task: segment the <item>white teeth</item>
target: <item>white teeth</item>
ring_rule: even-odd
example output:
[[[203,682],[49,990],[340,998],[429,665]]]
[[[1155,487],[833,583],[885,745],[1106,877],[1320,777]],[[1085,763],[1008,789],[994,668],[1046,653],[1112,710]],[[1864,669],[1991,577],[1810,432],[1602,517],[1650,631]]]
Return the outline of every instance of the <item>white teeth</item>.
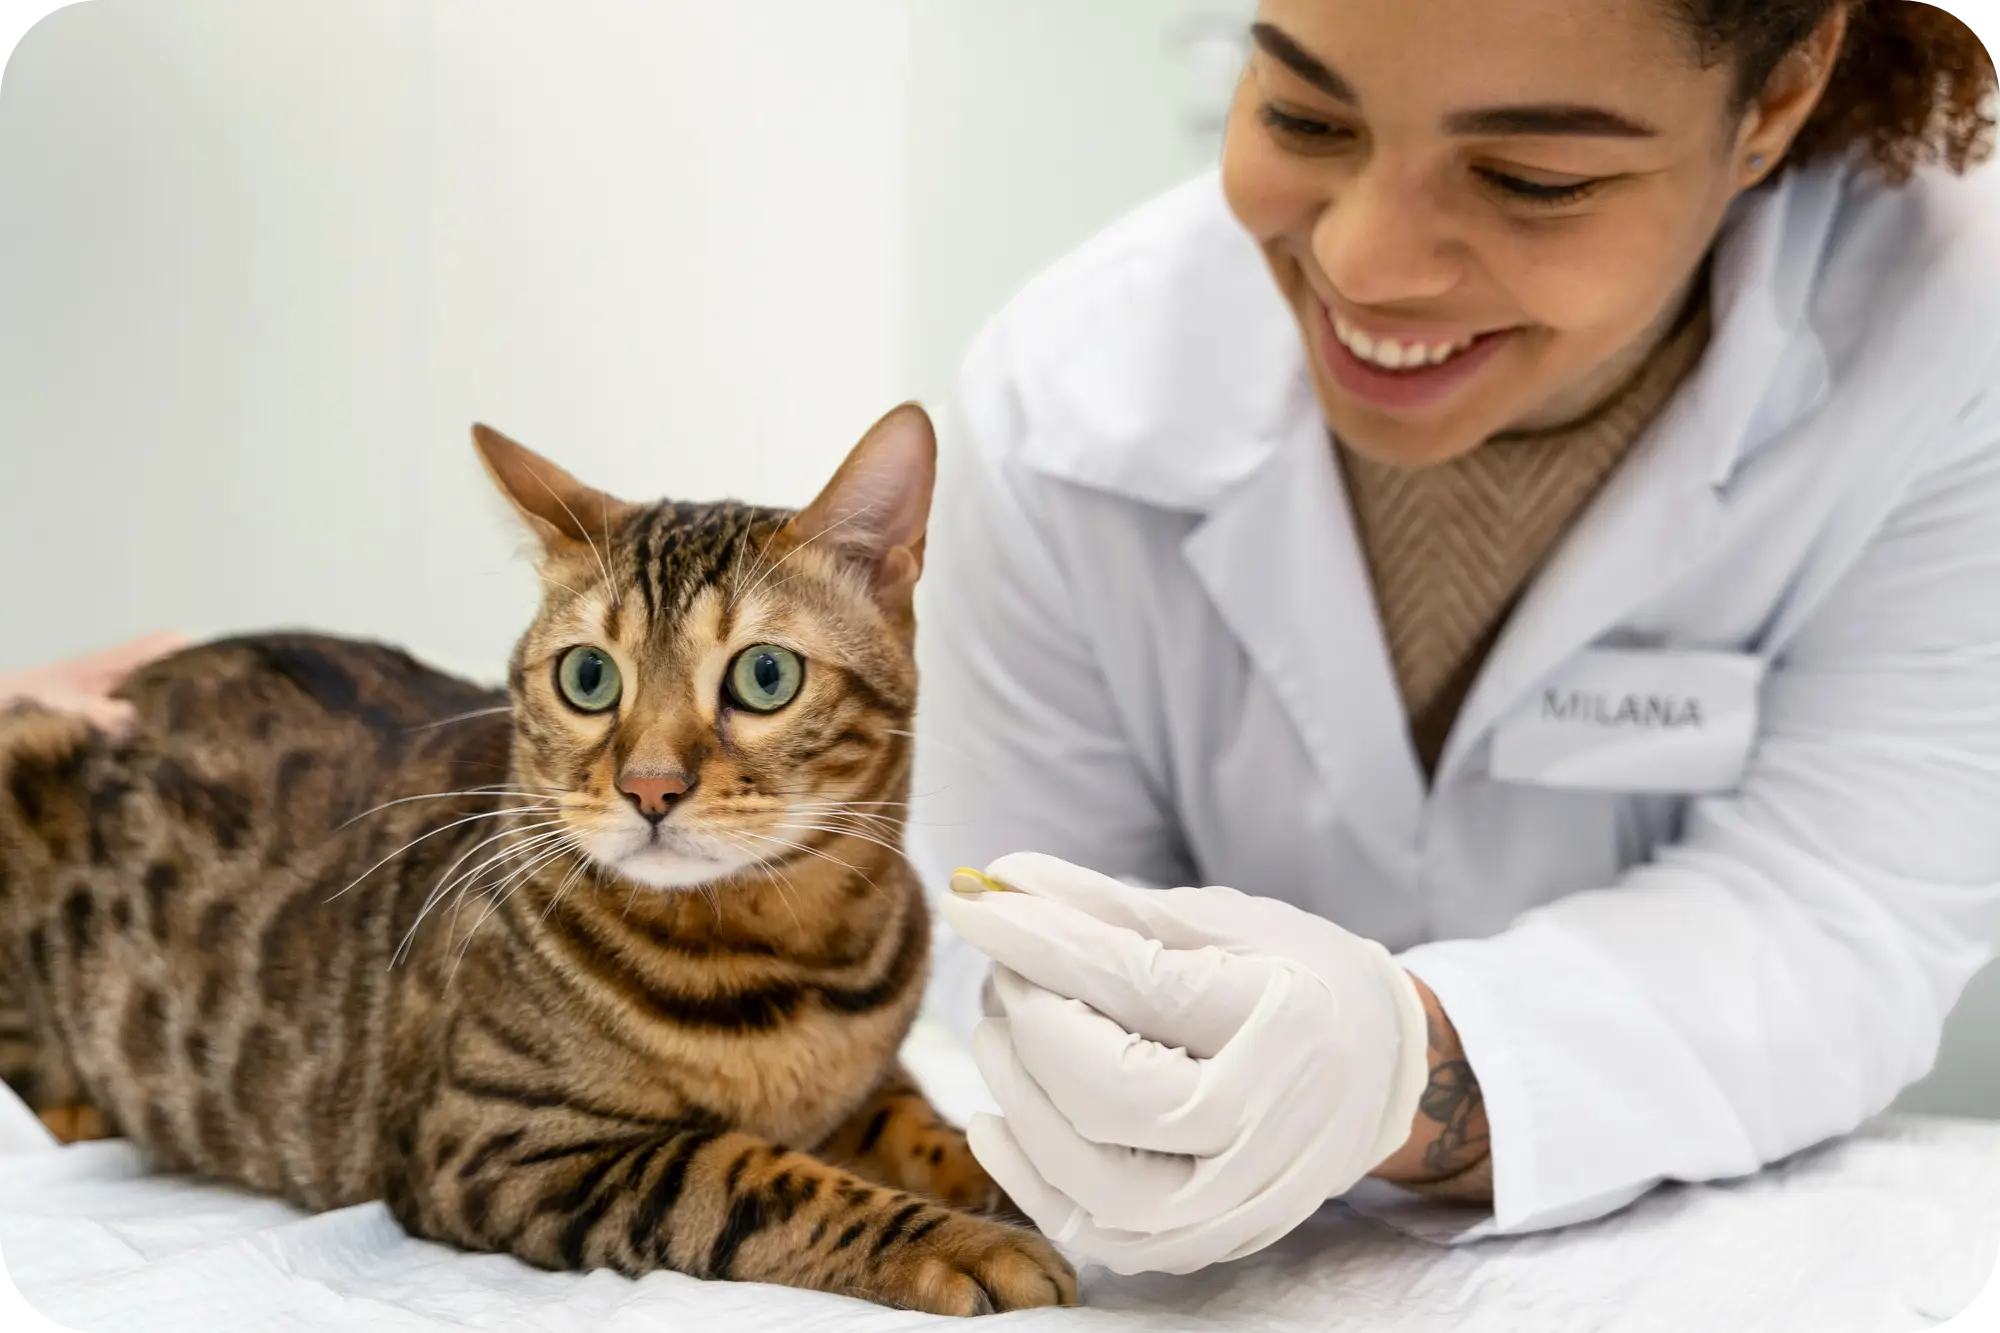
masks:
[[[1375,339],[1337,315],[1332,320],[1337,339],[1360,359],[1385,369],[1400,370],[1442,364],[1470,346],[1475,339],[1469,337],[1452,343],[1438,344],[1404,344],[1392,339]]]

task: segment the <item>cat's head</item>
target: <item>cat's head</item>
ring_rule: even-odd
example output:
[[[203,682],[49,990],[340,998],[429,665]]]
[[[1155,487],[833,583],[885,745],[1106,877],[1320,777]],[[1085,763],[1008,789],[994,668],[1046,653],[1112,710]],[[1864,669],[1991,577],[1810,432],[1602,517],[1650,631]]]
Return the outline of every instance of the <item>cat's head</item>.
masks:
[[[920,569],[935,466],[934,430],[922,409],[906,403],[871,427],[815,501],[797,514],[731,502],[632,504],[590,488],[533,452],[480,425],[473,431],[485,467],[540,543],[541,607],[513,654],[514,781],[560,803],[542,833],[567,833],[594,862],[632,881],[660,888],[690,887],[800,861],[836,832],[893,844],[905,795],[916,682],[911,599]]]

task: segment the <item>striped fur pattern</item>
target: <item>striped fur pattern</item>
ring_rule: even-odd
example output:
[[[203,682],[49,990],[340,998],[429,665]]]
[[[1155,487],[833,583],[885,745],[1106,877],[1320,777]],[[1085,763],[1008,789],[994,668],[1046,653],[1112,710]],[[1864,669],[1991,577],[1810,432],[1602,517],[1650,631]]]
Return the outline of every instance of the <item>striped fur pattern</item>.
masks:
[[[910,605],[934,460],[929,421],[907,407],[878,423],[816,503],[797,515],[741,505],[627,504],[593,491],[504,437],[481,431],[481,457],[542,543],[542,610],[515,650],[504,695],[448,678],[385,646],[307,635],[265,635],[206,644],[145,668],[124,686],[139,725],[115,741],[46,712],[0,715],[0,1010],[8,1079],[41,1104],[80,1100],[171,1169],[234,1181],[319,1210],[380,1197],[411,1233],[559,1269],[657,1270],[803,1286],[936,1313],[963,1314],[1074,1302],[1074,1275],[1040,1236],[988,1214],[1006,1206],[956,1130],[941,1122],[895,1064],[925,978],[928,926],[920,887],[899,853],[915,692]],[[725,676],[736,653],[760,643],[786,646],[806,664],[796,699],[768,714],[732,704]],[[564,699],[559,663],[580,644],[615,662],[624,690],[615,708],[586,713]],[[626,789],[670,781],[682,788],[661,819]]]

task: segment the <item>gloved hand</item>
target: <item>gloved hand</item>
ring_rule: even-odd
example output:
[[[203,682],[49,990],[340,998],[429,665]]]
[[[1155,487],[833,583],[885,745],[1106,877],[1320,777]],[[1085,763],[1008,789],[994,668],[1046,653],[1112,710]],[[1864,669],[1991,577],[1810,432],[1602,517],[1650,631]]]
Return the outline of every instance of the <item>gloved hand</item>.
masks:
[[[990,891],[972,874],[957,875],[941,911],[955,930],[996,961],[986,994],[988,1017],[974,1033],[974,1056],[1005,1117],[978,1116],[968,1130],[972,1152],[1011,1198],[1050,1238],[1118,1272],[1186,1272],[1255,1252],[1293,1230],[1329,1198],[1346,1191],[1405,1142],[1427,1079],[1427,1020],[1415,985],[1382,947],[1288,904],[1223,888],[1138,889],[1051,857],[1020,853],[992,863],[985,875],[1015,892]]]

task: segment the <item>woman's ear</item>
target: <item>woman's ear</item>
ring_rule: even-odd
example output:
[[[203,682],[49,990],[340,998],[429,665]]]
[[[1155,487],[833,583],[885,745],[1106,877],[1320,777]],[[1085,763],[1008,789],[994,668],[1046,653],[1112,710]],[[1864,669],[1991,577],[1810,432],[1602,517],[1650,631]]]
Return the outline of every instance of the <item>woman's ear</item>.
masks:
[[[1782,58],[1760,91],[1750,102],[1739,130],[1735,159],[1740,189],[1747,189],[1763,181],[1784,157],[1816,108],[1838,63],[1849,27],[1848,6],[1837,4],[1812,33]]]
[[[865,434],[817,498],[787,524],[787,539],[799,545],[818,542],[867,569],[878,600],[889,606],[907,602],[921,571],[924,540],[935,476],[937,442],[930,418],[918,404],[906,403],[890,411]]]
[[[538,454],[481,423],[471,427],[476,449],[490,476],[550,557],[588,555],[599,537],[607,539],[615,521],[629,508],[625,503],[586,485]]]

